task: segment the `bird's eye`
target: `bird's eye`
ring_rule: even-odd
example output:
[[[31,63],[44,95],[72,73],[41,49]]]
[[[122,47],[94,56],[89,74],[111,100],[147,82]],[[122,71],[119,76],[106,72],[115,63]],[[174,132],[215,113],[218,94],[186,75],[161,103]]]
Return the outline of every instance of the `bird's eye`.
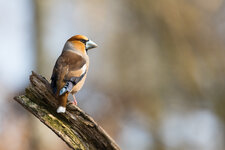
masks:
[[[86,44],[86,40],[82,39],[80,41],[85,44]]]

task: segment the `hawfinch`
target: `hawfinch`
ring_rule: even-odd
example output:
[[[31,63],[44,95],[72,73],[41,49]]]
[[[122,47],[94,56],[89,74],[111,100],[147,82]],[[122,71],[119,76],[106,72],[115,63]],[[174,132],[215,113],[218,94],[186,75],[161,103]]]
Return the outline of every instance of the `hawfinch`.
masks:
[[[77,103],[74,94],[76,94],[82,87],[84,83],[87,73],[89,65],[89,58],[86,52],[90,49],[97,47],[97,45],[86,37],[82,35],[76,35],[67,40],[65,44],[61,54],[57,60],[55,64],[51,78],[51,86],[54,94],[55,94],[59,101],[59,105],[57,109],[57,113],[65,113],[66,109],[66,105],[68,96],[71,93],[73,96],[75,105],[77,105]]]

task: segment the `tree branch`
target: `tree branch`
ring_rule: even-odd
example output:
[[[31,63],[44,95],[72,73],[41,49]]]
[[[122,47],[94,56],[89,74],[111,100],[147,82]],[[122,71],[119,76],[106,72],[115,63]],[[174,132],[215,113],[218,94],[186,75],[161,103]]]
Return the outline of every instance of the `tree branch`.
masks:
[[[75,150],[120,150],[120,149],[111,137],[95,122],[92,118],[79,108],[75,106],[70,103],[67,104],[67,109],[66,113],[62,114],[56,113],[57,104],[57,100],[52,93],[49,82],[43,77],[33,72],[30,78],[30,82],[31,82],[30,86],[26,88],[26,94],[15,97],[14,99],[22,105],[26,109],[34,115],[49,128],[63,140],[71,148]]]

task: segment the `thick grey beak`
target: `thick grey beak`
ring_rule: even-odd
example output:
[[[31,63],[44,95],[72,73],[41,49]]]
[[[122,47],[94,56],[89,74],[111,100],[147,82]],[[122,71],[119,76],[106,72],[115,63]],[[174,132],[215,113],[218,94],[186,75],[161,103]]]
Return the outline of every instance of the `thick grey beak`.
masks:
[[[91,48],[96,48],[97,46],[97,44],[90,40],[86,42],[86,50],[93,49]]]

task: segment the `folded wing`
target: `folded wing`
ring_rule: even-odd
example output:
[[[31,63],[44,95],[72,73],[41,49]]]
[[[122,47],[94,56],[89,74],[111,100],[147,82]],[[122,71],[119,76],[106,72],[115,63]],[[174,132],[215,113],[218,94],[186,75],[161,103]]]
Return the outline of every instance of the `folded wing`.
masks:
[[[53,70],[53,73],[51,79],[52,80],[51,85],[54,94],[61,95],[68,91],[69,92],[71,92],[72,88],[83,78],[86,73],[86,60],[80,55],[74,52],[70,51],[65,51],[67,52],[62,53],[60,57],[58,59]]]

